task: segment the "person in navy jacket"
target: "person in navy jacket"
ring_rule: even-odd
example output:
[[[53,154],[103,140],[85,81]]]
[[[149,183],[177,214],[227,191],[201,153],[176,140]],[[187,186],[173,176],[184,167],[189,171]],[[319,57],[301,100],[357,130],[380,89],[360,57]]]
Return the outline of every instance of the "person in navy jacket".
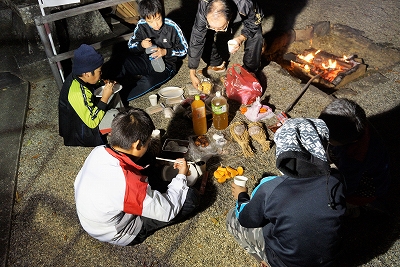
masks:
[[[236,200],[236,207],[228,213],[226,224],[228,230],[242,247],[259,261],[264,266],[280,267],[313,266],[332,266],[340,251],[340,231],[346,204],[344,196],[344,187],[337,172],[330,167],[325,150],[328,140],[329,132],[327,127],[323,121],[318,119],[297,118],[288,120],[276,132],[274,138],[276,145],[276,165],[283,175],[264,177],[249,196],[246,187],[242,187],[232,183],[232,194]]]

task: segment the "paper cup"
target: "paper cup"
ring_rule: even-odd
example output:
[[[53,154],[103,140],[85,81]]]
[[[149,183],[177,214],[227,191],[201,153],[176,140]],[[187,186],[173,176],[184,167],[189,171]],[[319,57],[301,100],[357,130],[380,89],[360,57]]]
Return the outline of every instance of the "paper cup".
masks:
[[[153,94],[149,96],[149,100],[151,105],[154,106],[156,106],[158,103],[158,99],[157,95]]]
[[[204,161],[197,161],[195,164],[195,166],[199,176],[202,176],[206,171],[206,162]]]
[[[246,187],[246,183],[248,179],[247,177],[243,176],[235,176],[234,179],[234,183],[239,186],[244,187]]]
[[[234,51],[235,46],[239,45],[237,44],[239,43],[235,40],[232,39],[228,41],[228,47],[229,53],[232,53],[233,49]]]
[[[155,139],[160,139],[160,130],[158,129],[154,129],[156,130],[153,130],[151,137]]]

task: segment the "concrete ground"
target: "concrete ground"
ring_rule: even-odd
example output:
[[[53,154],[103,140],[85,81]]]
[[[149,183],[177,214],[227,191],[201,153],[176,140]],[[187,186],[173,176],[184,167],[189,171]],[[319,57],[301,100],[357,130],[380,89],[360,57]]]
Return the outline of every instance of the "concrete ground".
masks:
[[[14,65],[9,70],[7,65],[1,68],[5,82],[1,84],[1,96],[2,110],[9,110],[2,119],[1,138],[4,152],[1,159],[2,173],[2,225],[10,226],[2,229],[2,266],[196,266],[258,266],[254,259],[238,246],[226,230],[224,222],[227,211],[234,206],[229,183],[218,184],[211,174],[202,202],[202,210],[189,220],[156,232],[143,243],[134,247],[118,247],[98,242],[85,233],[80,226],[76,214],[74,199],[73,182],[91,148],[65,147],[58,135],[58,123],[57,106],[58,91],[53,77],[38,81],[21,81],[6,72],[17,71]],[[264,32],[268,32],[274,24],[290,23],[290,17],[297,14],[293,22],[293,29],[304,29],[309,25],[322,21],[331,21],[331,33],[327,36],[315,38],[311,46],[335,53],[357,54],[369,66],[366,75],[329,95],[312,86],[304,95],[289,114],[293,117],[315,117],[335,97],[348,97],[358,102],[366,111],[371,121],[383,137],[391,155],[393,181],[384,213],[375,211],[363,212],[359,218],[345,221],[344,251],[340,266],[400,266],[400,212],[397,205],[400,204],[399,189],[400,159],[398,155],[400,129],[398,119],[400,115],[400,35],[399,22],[400,4],[397,0],[360,2],[356,0],[339,0],[334,2],[325,0],[297,1],[295,5],[288,0],[273,3],[266,2],[272,15],[267,18],[264,25]],[[205,154],[215,154],[208,162],[208,169],[211,173],[220,163],[233,167],[244,166],[245,174],[250,178],[249,189],[253,188],[259,178],[266,174],[278,174],[274,158],[275,149],[264,152],[259,144],[252,142],[256,152],[253,158],[243,158],[239,145],[230,139],[229,128],[222,132],[230,141],[223,151],[209,151]],[[266,90],[263,97],[277,112],[284,109],[297,95],[303,85],[298,79],[292,77],[274,61],[262,69],[266,77]],[[176,113],[172,119],[165,119],[161,113],[152,114],[156,127],[165,131],[164,137],[186,139],[191,134],[190,121],[181,113]],[[189,32],[196,7],[189,1],[179,1],[165,0],[167,15],[179,23],[185,32]],[[164,86],[186,87],[190,83],[186,59],[179,73]],[[246,120],[237,110],[238,105],[231,102],[231,122]],[[132,106],[146,108],[149,104],[147,95],[131,102]],[[296,50],[311,45],[309,41],[298,42],[292,44],[289,50]],[[240,62],[242,51],[232,57],[231,63]],[[16,128],[12,139],[7,139],[6,132]],[[263,122],[267,126],[276,122],[274,118]],[[210,138],[216,131],[212,126],[207,134]],[[269,131],[269,138],[273,139],[273,133]]]

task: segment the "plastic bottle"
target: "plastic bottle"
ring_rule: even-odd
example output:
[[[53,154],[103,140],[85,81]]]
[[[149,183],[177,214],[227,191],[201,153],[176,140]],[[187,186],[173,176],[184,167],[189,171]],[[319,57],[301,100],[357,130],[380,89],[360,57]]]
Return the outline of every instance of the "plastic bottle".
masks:
[[[206,114],[205,103],[201,100],[199,95],[195,95],[195,99],[192,103],[191,105],[192,113],[192,118],[194,133],[197,135],[202,135],[207,133],[207,127]]]
[[[224,130],[228,125],[228,104],[226,98],[221,95],[220,91],[216,91],[216,95],[211,101],[213,116],[213,123],[214,127],[218,130]]]
[[[146,48],[146,54],[149,54],[149,58],[153,67],[156,72],[163,72],[165,69],[165,64],[162,58],[163,57],[155,58],[151,57],[151,54],[155,52],[153,50],[157,48],[157,46],[153,45],[153,46]]]

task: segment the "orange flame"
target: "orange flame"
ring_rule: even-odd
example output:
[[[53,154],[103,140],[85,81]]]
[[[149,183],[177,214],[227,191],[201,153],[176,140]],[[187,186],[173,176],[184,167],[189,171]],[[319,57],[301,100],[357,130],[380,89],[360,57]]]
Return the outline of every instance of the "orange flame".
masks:
[[[308,73],[321,73],[321,78],[322,78],[331,82],[336,78],[338,74],[349,69],[341,63],[334,59],[327,58],[323,56],[316,58],[316,55],[322,50],[318,50],[314,53],[310,53],[306,55],[298,54],[297,57],[303,61],[309,63],[309,64],[304,63],[292,62],[300,67],[304,71]],[[338,58],[339,61],[350,63],[349,57],[343,56],[343,58]]]

